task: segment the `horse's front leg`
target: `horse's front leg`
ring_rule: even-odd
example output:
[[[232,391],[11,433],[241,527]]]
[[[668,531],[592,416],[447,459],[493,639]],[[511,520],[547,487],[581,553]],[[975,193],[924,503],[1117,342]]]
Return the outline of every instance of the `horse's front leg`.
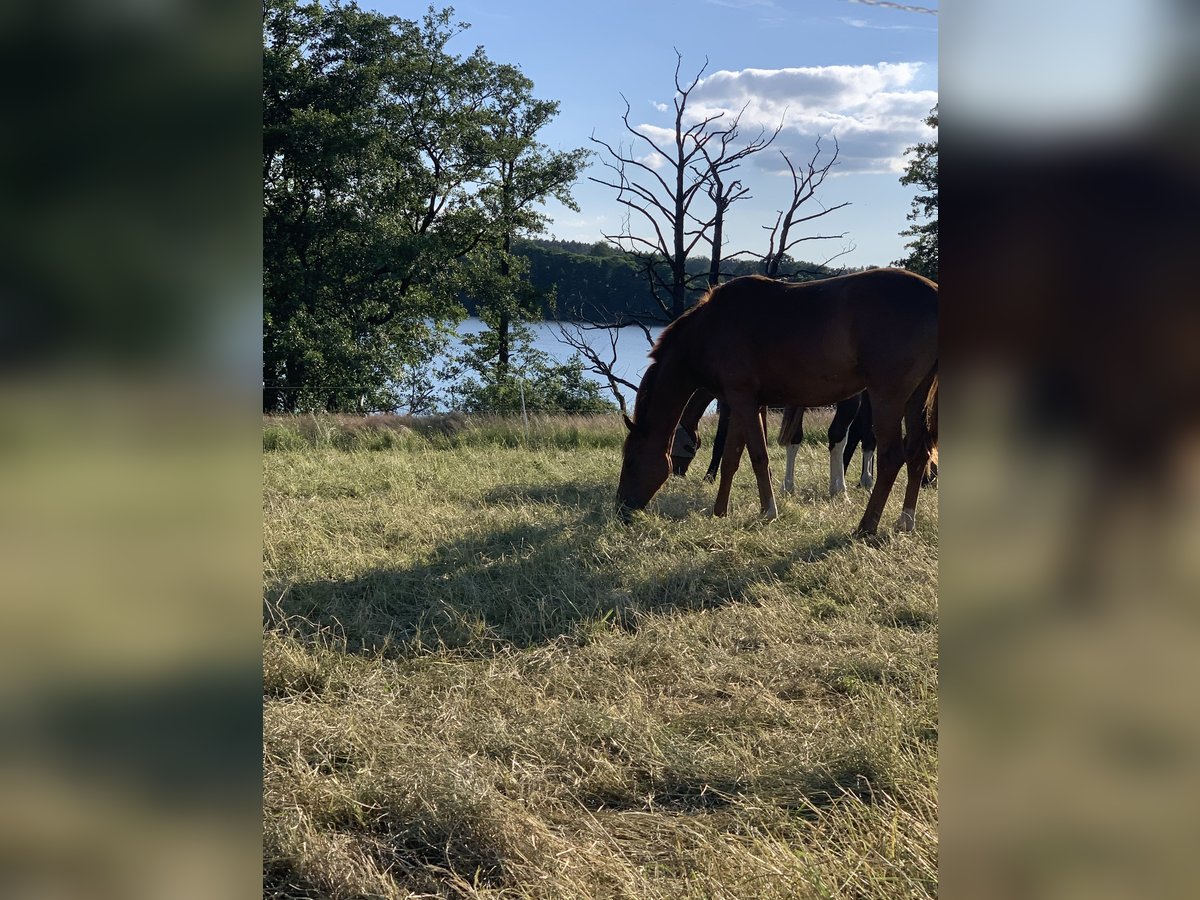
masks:
[[[846,496],[845,472],[848,454],[847,449],[853,450],[849,445],[851,427],[859,412],[861,394],[837,403],[836,412],[830,425],[828,437],[830,458],[830,497]]]
[[[882,400],[874,411],[874,426],[878,449],[878,474],[862,518],[856,530],[857,534],[868,535],[876,533],[889,495],[899,472],[905,461],[905,456],[902,439],[901,420],[903,413],[903,403],[889,397],[887,401]]]
[[[795,461],[798,451],[799,444],[795,443],[789,443],[786,448],[786,463],[785,474],[781,486],[783,492],[789,494],[794,494],[795,490],[794,485],[794,477]]]
[[[720,481],[713,512],[715,516],[725,516],[728,511],[729,497],[734,476],[740,464],[740,458],[746,442],[746,437],[744,421],[735,414],[728,416],[728,425],[720,466]],[[757,422],[756,412],[754,417]],[[729,409],[728,405],[724,408]]]
[[[875,457],[877,444],[875,439],[869,395],[863,392],[859,414],[854,421],[852,430],[856,432],[862,446],[862,466],[859,485],[869,491],[873,486],[876,472]],[[848,467],[850,458],[846,458],[843,463]]]
[[[722,401],[718,401],[717,407],[718,415],[718,423],[713,445],[710,464],[705,476],[704,480],[710,483],[716,479],[720,468],[728,433],[729,415],[728,406]]]
[[[759,493],[761,513],[768,520],[778,518],[778,513],[771,480],[765,430],[763,418],[756,407],[748,407],[750,413],[745,413],[746,407],[739,407],[735,414],[743,419],[746,438],[746,446],[756,478]]]
[[[791,407],[784,410],[784,421],[781,425],[780,438],[786,445],[786,464],[785,473],[781,486],[782,493],[795,494],[794,477],[795,461],[800,443],[803,437],[803,425],[804,407]]]

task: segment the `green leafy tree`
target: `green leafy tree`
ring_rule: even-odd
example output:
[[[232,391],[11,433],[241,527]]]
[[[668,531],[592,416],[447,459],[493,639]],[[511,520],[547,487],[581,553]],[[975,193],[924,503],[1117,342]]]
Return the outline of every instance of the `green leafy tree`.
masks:
[[[532,412],[594,413],[612,411],[616,407],[601,396],[601,387],[584,376],[583,362],[577,355],[562,363],[555,362],[549,354],[535,346],[531,329],[524,323],[514,322],[508,334],[512,355],[509,367],[501,374],[489,363],[495,358],[499,333],[491,328],[463,340],[465,351],[455,358],[442,375],[455,383],[455,402],[466,412],[518,413],[522,409]]]
[[[912,238],[905,245],[910,251],[906,257],[896,261],[895,265],[901,266],[936,281],[938,277],[938,143],[935,135],[934,140],[919,143],[906,150],[906,156],[911,156],[900,180],[905,186],[915,186],[919,189],[907,218],[915,223],[900,234]],[[924,123],[936,131],[938,127],[938,107],[934,106]]]
[[[514,66],[498,65],[491,72],[493,88],[484,127],[487,180],[481,192],[482,205],[493,232],[484,265],[493,268],[489,276],[480,276],[470,289],[479,314],[495,332],[494,359],[479,361],[494,364],[496,378],[503,379],[508,371],[513,353],[512,325],[541,317],[543,305],[553,299],[533,287],[528,280],[528,265],[513,253],[515,240],[542,232],[548,221],[539,204],[552,197],[575,211],[579,210],[569,191],[588,162],[588,150],[553,151],[537,140],[538,132],[557,115],[559,103],[533,97],[533,83]]]
[[[459,263],[475,251],[491,232],[477,186],[486,169],[484,108],[492,86],[492,65],[480,48],[464,58],[447,52],[446,44],[466,26],[452,22],[451,11],[429,11],[420,23],[360,10],[355,4],[263,0],[264,227],[264,410],[389,408],[397,403],[405,370],[426,361],[439,345],[440,325],[461,317]]]

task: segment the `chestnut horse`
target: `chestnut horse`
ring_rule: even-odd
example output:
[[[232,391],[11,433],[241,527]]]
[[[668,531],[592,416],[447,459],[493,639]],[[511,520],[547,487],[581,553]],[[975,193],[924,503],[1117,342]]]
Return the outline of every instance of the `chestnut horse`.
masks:
[[[874,270],[795,285],[747,275],[711,289],[707,297],[665,329],[650,354],[652,360],[639,386],[633,419],[626,418],[627,434],[617,495],[619,515],[625,520],[648,503],[671,473],[670,446],[685,406],[698,389],[723,399],[730,409],[730,421],[714,515],[726,515],[731,486],[743,448],[747,448],[758,485],[761,510],[765,518],[777,517],[761,411],[762,406],[823,406],[870,390],[878,449],[878,476],[857,531],[874,534],[901,464],[908,463],[908,482],[898,529],[911,530],[915,525],[915,506],[923,472],[937,441],[937,284],[899,268]]]

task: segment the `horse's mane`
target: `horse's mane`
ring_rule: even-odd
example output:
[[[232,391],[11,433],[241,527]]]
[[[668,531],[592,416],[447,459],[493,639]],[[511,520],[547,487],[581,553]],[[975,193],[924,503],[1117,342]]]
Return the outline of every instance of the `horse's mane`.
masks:
[[[646,419],[644,412],[652,396],[659,369],[665,353],[669,353],[687,328],[694,313],[707,302],[719,286],[709,289],[699,301],[664,328],[648,354],[651,362],[643,375],[635,400],[633,420],[635,428]]]
[[[641,424],[646,420],[645,409],[649,403],[657,377],[659,364],[656,360],[652,360],[642,377],[635,399],[632,421],[634,429],[638,429]],[[653,350],[650,355],[653,357]]]
[[[648,355],[652,361],[644,374],[636,399],[633,420],[635,424],[643,419],[639,414],[649,402],[657,376],[659,364],[663,361],[665,355],[678,345],[684,334],[689,331],[696,320],[698,313],[718,294],[729,289],[740,282],[757,281],[773,281],[763,276],[749,274],[712,287],[690,308],[664,328]]]
[[[733,279],[728,282],[710,287],[706,293],[689,309],[664,328],[649,354],[652,359],[660,360],[664,351],[669,352],[674,344],[695,320],[695,315],[709,303],[715,295],[744,287],[750,282],[758,282],[777,283],[773,280],[759,274],[751,274]]]

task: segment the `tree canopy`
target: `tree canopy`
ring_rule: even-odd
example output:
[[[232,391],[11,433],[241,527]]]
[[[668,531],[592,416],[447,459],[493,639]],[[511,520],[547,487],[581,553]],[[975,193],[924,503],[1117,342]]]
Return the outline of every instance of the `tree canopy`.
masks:
[[[405,370],[428,360],[442,339],[444,326],[465,314],[458,299],[466,278],[494,272],[483,300],[499,309],[523,305],[518,273],[503,258],[513,237],[540,229],[544,223],[535,205],[549,196],[570,203],[568,190],[582,164],[582,152],[551,153],[535,141],[538,129],[557,111],[556,103],[534,99],[531,82],[514,66],[494,63],[479,46],[470,54],[454,54],[447,45],[468,26],[453,20],[453,11],[429,9],[419,23],[360,9],[356,4],[310,0],[263,0],[263,241],[264,249],[263,398],[264,410],[385,408],[395,403]]]
[[[915,186],[919,189],[907,218],[915,223],[900,234],[913,238],[905,244],[910,253],[895,264],[937,281],[938,277],[938,143],[935,135],[933,141],[921,142],[906,150],[906,155],[911,157],[900,180],[905,186]],[[936,131],[938,127],[938,109],[936,105],[925,120],[925,124]]]

